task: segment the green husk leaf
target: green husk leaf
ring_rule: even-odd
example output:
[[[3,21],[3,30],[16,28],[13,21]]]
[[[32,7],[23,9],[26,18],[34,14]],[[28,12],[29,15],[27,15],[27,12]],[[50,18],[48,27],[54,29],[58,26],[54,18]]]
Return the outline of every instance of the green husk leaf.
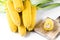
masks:
[[[44,7],[44,9],[50,9],[60,6],[60,3],[53,3],[55,4],[51,4]]]
[[[40,9],[38,8],[46,9],[50,9],[60,6],[60,3],[55,3],[51,4],[44,4],[46,5],[42,4],[38,5],[37,8]]]
[[[40,4],[44,4],[54,1],[52,0],[30,0],[32,5],[36,6],[36,5]]]

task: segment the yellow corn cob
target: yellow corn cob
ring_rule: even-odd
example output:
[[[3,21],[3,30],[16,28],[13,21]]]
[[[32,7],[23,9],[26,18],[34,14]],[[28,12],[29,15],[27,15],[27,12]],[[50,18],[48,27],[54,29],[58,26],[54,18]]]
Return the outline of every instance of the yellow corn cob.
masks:
[[[8,10],[13,22],[18,26],[20,26],[21,22],[20,17],[18,13],[14,8],[13,3],[9,0],[7,0],[7,6]]]
[[[26,28],[30,31],[33,30],[36,22],[36,7],[34,6],[32,6],[31,13],[32,17],[31,26],[28,28]]]
[[[21,12],[24,8],[23,4],[23,0],[13,0],[13,2],[15,9],[19,12]]]
[[[22,25],[20,26],[18,26],[18,31],[21,36],[25,36],[27,31],[26,32],[26,28]]]
[[[17,27],[13,22],[11,19],[10,15],[8,11],[9,10],[5,11],[8,12],[6,14],[8,21],[10,28],[12,32],[17,32],[18,28]]]
[[[54,23],[52,19],[48,18],[45,20],[44,27],[44,29],[50,31],[51,29],[52,31],[54,27]]]
[[[25,3],[25,10],[23,10],[22,15],[23,23],[25,27],[29,27],[31,24],[31,5],[30,1],[26,0]]]

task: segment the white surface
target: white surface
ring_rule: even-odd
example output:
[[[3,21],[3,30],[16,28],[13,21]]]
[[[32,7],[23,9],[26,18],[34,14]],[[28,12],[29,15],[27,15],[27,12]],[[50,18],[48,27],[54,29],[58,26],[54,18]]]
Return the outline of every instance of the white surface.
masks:
[[[36,22],[37,22],[42,19],[44,19],[48,17],[50,17],[50,18],[55,20],[59,15],[60,17],[60,6],[49,10],[38,10],[37,13]]]
[[[47,40],[47,39],[40,35],[36,33],[32,32],[26,37],[22,37],[17,33],[12,33],[10,30],[7,20],[6,15],[1,13],[0,16],[0,40]],[[38,13],[37,16],[38,14],[37,18],[38,20],[43,19],[49,16],[50,18],[55,19],[59,16],[60,16],[60,7],[59,7],[52,9],[53,10],[43,12],[41,11],[42,12],[38,11]],[[60,35],[59,37],[55,40],[60,40]]]

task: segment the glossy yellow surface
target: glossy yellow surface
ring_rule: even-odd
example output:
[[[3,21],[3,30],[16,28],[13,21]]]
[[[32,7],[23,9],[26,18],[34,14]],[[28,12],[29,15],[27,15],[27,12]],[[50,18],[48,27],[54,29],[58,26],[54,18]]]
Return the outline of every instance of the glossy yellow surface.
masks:
[[[51,29],[52,31],[54,27],[54,23],[52,19],[48,18],[45,20],[44,27],[44,29],[50,31]]]
[[[14,8],[13,3],[9,0],[7,0],[7,7],[12,20],[15,24],[15,25],[20,26],[21,22],[19,14]]]

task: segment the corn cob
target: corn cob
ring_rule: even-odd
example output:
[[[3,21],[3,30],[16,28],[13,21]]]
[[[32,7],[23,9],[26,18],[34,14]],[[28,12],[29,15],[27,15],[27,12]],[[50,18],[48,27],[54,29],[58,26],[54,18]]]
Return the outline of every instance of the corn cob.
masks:
[[[44,29],[48,31],[53,30],[54,26],[54,23],[52,19],[48,18],[45,20],[44,27]]]
[[[30,1],[26,0],[25,3],[25,8],[22,13],[22,15],[23,23],[25,27],[29,27],[31,24],[31,5]]]
[[[13,0],[13,2],[15,9],[19,12],[21,12],[24,8],[23,4],[23,0]]]
[[[18,26],[20,26],[21,22],[20,17],[18,13],[14,8],[13,3],[9,0],[7,0],[7,6],[8,10],[13,22]]]
[[[36,7],[34,6],[32,6],[31,13],[32,17],[31,26],[28,28],[26,28],[30,31],[33,30],[36,22]]]
[[[12,32],[17,32],[18,30],[17,26],[14,24],[12,20],[8,11],[7,9],[6,11],[7,13],[6,14],[9,25]]]
[[[21,25],[19,26],[18,27],[18,31],[21,36],[25,36],[27,31],[26,30],[25,26]]]

